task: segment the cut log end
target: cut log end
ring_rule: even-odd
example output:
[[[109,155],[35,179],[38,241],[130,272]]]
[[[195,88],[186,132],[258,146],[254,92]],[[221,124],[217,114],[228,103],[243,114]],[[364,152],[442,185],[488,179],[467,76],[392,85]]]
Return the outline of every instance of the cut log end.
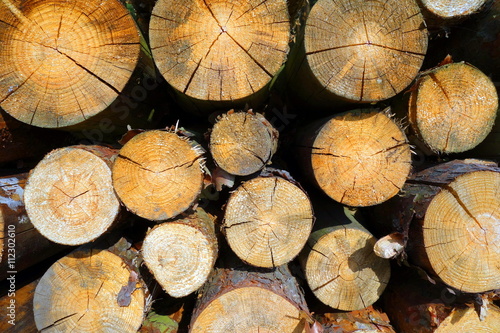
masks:
[[[27,1],[21,5],[12,1],[0,1],[0,40],[3,46],[0,51],[0,76],[2,80],[0,86],[0,106],[11,115],[22,122],[41,127],[64,127],[79,123],[100,112],[112,103],[127,83],[138,61],[140,50],[139,33],[134,21],[120,1],[115,0],[106,2],[96,1],[79,2],[69,4],[65,2],[47,2]]]
[[[152,52],[159,70],[168,82],[177,90],[195,99],[213,101],[225,101],[238,100],[250,96],[265,86],[276,75],[286,58],[290,33],[290,26],[286,0],[275,1],[259,0],[231,2],[210,1],[190,1],[184,4],[170,1],[160,1],[154,6],[150,27],[150,37]]]
[[[477,171],[468,173],[458,177],[439,192],[430,203],[425,216],[423,227],[424,246],[432,268],[445,283],[462,291],[474,293],[492,290],[500,288],[500,268],[499,264],[500,250],[500,172]]]
[[[437,17],[444,19],[448,19],[466,16],[473,14],[480,10],[487,2],[487,0],[425,0],[421,0],[422,5],[431,13]]]
[[[342,99],[357,102],[369,102],[378,101],[392,97],[408,86],[417,74],[422,64],[427,48],[427,31],[417,3],[412,0],[399,1],[393,0],[381,2],[357,0],[334,1],[320,0],[313,7],[307,20],[304,41],[306,59],[311,72],[325,90]]]
[[[133,283],[130,292],[130,304],[126,306],[119,306],[117,297],[124,286],[129,286],[131,272],[121,258],[107,251],[86,251],[78,251],[59,260],[47,271],[37,285],[33,302],[35,320],[38,330],[43,331],[56,330],[61,332],[78,331],[94,332],[111,330],[122,332],[137,332],[142,323],[145,301],[144,292],[140,285]]]
[[[432,150],[441,153],[457,153],[469,150],[481,143],[490,132],[494,124],[498,107],[498,98],[495,86],[491,80],[478,69],[466,63],[452,63],[438,68],[426,74],[418,82],[410,97],[409,104],[409,119],[413,129]]]
[[[94,240],[106,231],[116,221],[120,208],[120,204],[113,190],[111,178],[111,170],[106,161],[89,151],[76,146],[58,149],[46,155],[30,174],[25,190],[24,195],[26,210],[31,221],[37,230],[47,238],[54,242],[69,245],[78,245]]]
[[[308,168],[313,169],[313,177],[321,189],[334,200],[349,206],[371,206],[385,201],[397,194],[402,187],[410,171],[411,165],[411,152],[410,147],[404,134],[397,124],[386,114],[367,110],[357,110],[333,117],[324,124],[312,141],[311,148],[306,148],[305,154],[310,154]]]
[[[469,307],[465,308],[455,308],[450,314],[439,326],[434,332],[435,333],[473,332],[497,332],[499,327],[500,319],[500,308],[490,304],[488,312],[484,320],[481,321],[477,313],[474,309]]]
[[[312,227],[313,216],[311,204],[308,197],[299,187],[280,177],[258,177],[246,182],[233,192],[227,204],[224,220],[224,228],[228,242],[235,253],[244,261],[252,265],[262,267],[275,267],[291,261],[300,251],[306,242]]]
[[[183,297],[200,288],[206,280],[214,265],[217,255],[217,241],[215,236],[213,222],[206,213],[199,212],[188,217],[159,225],[149,232],[144,241],[142,250],[144,261],[164,290],[173,297]]]
[[[236,112],[224,114],[213,127],[210,137],[210,150],[217,165],[227,172],[234,175],[249,175],[258,171],[264,167],[270,160],[277,148],[278,137],[278,133],[266,119],[262,115],[243,112]]]
[[[139,134],[134,137],[121,149],[113,167],[113,184],[117,194],[126,207],[135,214],[150,220],[165,220],[176,216],[186,210],[194,203],[201,191],[203,183],[202,158],[200,151],[187,140],[171,132],[155,130]]]

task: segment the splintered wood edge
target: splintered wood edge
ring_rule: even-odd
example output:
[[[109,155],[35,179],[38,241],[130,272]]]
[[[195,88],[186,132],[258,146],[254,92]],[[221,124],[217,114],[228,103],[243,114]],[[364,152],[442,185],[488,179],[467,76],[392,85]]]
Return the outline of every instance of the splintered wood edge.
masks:
[[[207,279],[214,265],[217,255],[217,243],[214,232],[212,227],[212,234],[208,234],[202,228],[198,229],[195,225],[190,225],[186,223],[179,223],[174,221],[165,223],[156,227],[148,233],[143,243],[142,251],[144,260],[147,266],[165,291],[170,295],[174,297],[182,297],[191,293],[200,288]]]
[[[387,113],[368,109],[360,109],[337,115],[331,118],[322,126],[313,142],[311,149],[311,165],[316,182],[323,191],[334,200],[349,206],[369,206],[381,203],[389,199],[398,193],[403,186],[411,170],[411,149],[405,134]]]
[[[498,264],[500,255],[500,172],[486,171],[476,171],[459,176],[451,183],[443,187],[439,193],[433,198],[425,214],[423,226],[424,245],[431,265],[436,274],[447,284],[464,292],[476,293],[500,288],[500,268]]]
[[[363,309],[377,301],[387,285],[390,277],[390,261],[378,257],[373,250],[376,240],[368,231],[340,226],[318,230],[311,235],[309,243],[313,244],[307,254],[303,265],[307,281],[312,291],[320,301],[334,308],[347,311]]]
[[[25,208],[30,219],[35,228],[44,236],[54,242],[67,245],[78,245],[86,243],[95,239],[104,233],[115,221],[120,210],[120,204],[112,186],[111,170],[105,161],[87,150],[70,147],[53,150],[32,170],[27,182],[24,193]]]
[[[144,218],[155,221],[164,220],[174,217],[186,210],[195,202],[201,192],[203,184],[203,173],[202,169],[204,161],[201,150],[190,141],[172,132],[157,130],[153,130],[138,134],[125,144],[120,151],[113,166],[113,185],[118,196],[125,206],[135,214]]]
[[[262,267],[276,267],[288,262],[296,257],[305,244],[312,228],[313,220],[312,206],[306,193],[297,186],[280,177],[258,177],[244,183],[232,193],[227,203],[223,226],[229,245],[239,258],[252,265]]]
[[[62,331],[69,332],[76,329],[89,332],[100,332],[112,329],[121,332],[137,332],[141,325],[143,318],[145,301],[144,292],[140,285],[136,284],[135,288],[131,293],[131,303],[127,306],[118,306],[117,297],[123,286],[128,286],[131,273],[121,258],[105,250],[89,250],[85,251],[78,251],[62,258],[53,264],[42,277],[36,288],[33,301],[34,315],[37,329],[41,331],[52,328]]]
[[[213,1],[184,1],[180,2],[159,0],[153,10],[149,33],[152,53],[159,70],[167,81],[178,91],[198,100],[225,101],[237,100],[248,97],[266,86],[278,72],[286,58],[290,36],[290,24],[286,1],[282,0],[269,1],[255,0],[235,2]]]
[[[99,113],[111,104],[118,96],[128,81],[138,61],[140,52],[140,34],[131,15],[119,0],[73,2],[75,3],[34,1],[23,2],[22,6],[10,0],[2,0],[0,4],[0,42],[3,46],[0,50],[0,76],[2,80],[0,86],[0,106],[13,117],[28,124],[41,127],[65,127],[79,123]]]
[[[262,115],[245,112],[235,112],[222,115],[213,128],[210,137],[210,150],[214,159],[218,166],[227,172],[234,175],[249,175],[256,172],[264,167],[271,159],[277,147],[278,133],[266,119]]]
[[[264,288],[256,287],[242,287],[234,289],[223,294],[219,297],[211,301],[191,325],[191,332],[253,332],[303,332],[303,323],[300,316],[300,310],[286,298],[271,291]]]
[[[348,0],[333,1],[327,0],[319,0],[313,5],[306,23],[304,42],[308,66],[323,88],[342,99],[359,102],[371,102],[383,100],[392,97],[407,87],[417,76],[427,51],[427,30],[419,7],[414,0],[401,1],[397,0],[380,1]]]

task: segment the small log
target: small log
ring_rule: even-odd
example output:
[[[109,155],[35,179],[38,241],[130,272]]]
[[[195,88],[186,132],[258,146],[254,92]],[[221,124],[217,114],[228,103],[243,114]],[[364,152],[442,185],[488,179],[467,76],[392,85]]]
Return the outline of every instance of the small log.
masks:
[[[304,100],[317,106],[331,108],[332,102],[373,102],[390,98],[404,89],[413,81],[421,67],[427,48],[427,32],[420,9],[414,0],[398,1],[394,0],[384,1],[344,0],[338,1],[320,0],[314,3],[306,21],[303,39],[299,41],[297,49],[291,53],[290,82],[291,86]]]
[[[499,232],[500,210],[500,168],[489,163],[481,163],[475,160],[465,161],[456,160],[427,169],[411,177],[400,194],[391,204],[400,207],[391,214],[385,209],[385,214],[390,216],[409,241],[407,247],[408,255],[413,263],[423,268],[432,276],[437,277],[450,286],[463,292],[479,293],[500,288],[500,281],[498,277],[500,273],[500,247],[497,240]]]
[[[307,306],[295,279],[291,275],[286,266],[281,266],[271,271],[260,272],[242,269],[226,269],[220,268],[215,270],[201,291],[191,319],[190,332],[286,332],[304,332],[305,323],[302,313],[308,313]]]
[[[200,106],[211,108],[225,104],[243,104],[255,98],[258,91],[265,92],[265,88],[278,73],[286,58],[290,36],[290,23],[286,0],[216,1],[188,1],[182,4],[170,1],[159,0],[153,10],[149,31],[152,54],[161,73],[183,99]]]
[[[360,310],[373,304],[380,296],[384,290],[390,278],[390,262],[375,255],[374,248],[377,239],[359,223],[350,211],[335,203],[322,200],[314,200],[317,218],[315,228],[299,258],[309,286],[313,293],[321,302],[334,308],[346,311]]]
[[[402,187],[410,171],[411,165],[411,150],[404,133],[387,113],[368,109],[358,109],[330,117],[325,120],[321,120],[305,128],[297,143],[300,162],[308,178],[333,199],[345,205],[352,206],[367,206],[374,205],[384,202],[398,193]]]
[[[472,149],[485,139],[493,127],[498,107],[497,91],[492,81],[478,69],[466,62],[448,64],[438,67],[427,72],[419,79],[412,89],[408,106],[409,121],[413,129],[421,139],[434,151],[438,153],[458,153]]]
[[[421,3],[425,10],[432,15],[432,19],[436,20],[439,19],[440,21],[451,20],[451,19],[456,20],[464,17],[469,16],[478,12],[484,7],[488,0],[455,0],[451,1],[447,0],[420,0]]]
[[[0,178],[0,281],[5,279],[9,275],[18,273],[65,249],[66,247],[52,242],[45,238],[35,229],[27,215],[23,201],[24,190],[28,174],[25,173],[16,175]]]
[[[40,331],[53,330],[59,332],[96,332],[100,331],[121,332],[137,332],[143,321],[146,304],[146,295],[145,286],[139,275],[137,266],[130,265],[133,261],[124,259],[120,256],[130,256],[129,250],[123,253],[119,245],[109,250],[101,249],[92,245],[85,248],[79,249],[55,262],[43,276],[37,286],[33,302],[35,322],[37,327]],[[139,252],[132,250],[136,258]],[[115,254],[110,251],[121,254]]]
[[[112,160],[116,157],[117,150],[101,146],[73,146],[55,150],[46,155],[42,161],[31,171],[24,194],[24,199],[28,215],[35,228],[44,236],[55,243],[70,245],[80,245],[94,240],[119,222],[120,203],[113,190],[111,175]]]
[[[113,185],[119,198],[130,211],[139,216],[154,221],[165,220],[176,216],[189,208],[195,201],[201,192],[203,184],[203,157],[200,149],[187,139],[169,131],[154,130],[141,133],[135,136],[122,147],[113,166]]]
[[[186,296],[197,290],[204,284],[213,268],[218,252],[218,248],[213,219],[199,207],[197,210],[188,216],[164,223],[153,228],[146,236],[143,243],[142,252],[145,263],[165,291],[173,297],[181,297]]]
[[[151,58],[146,55],[141,45],[141,34],[132,16],[120,0],[106,1],[78,1],[70,4],[64,1],[48,2],[27,1],[22,3],[6,0],[0,3],[0,43],[4,46],[0,51],[0,76],[2,80],[0,86],[0,106],[13,117],[25,123],[40,127],[57,128],[67,128],[78,124],[80,129],[86,120],[99,114],[99,120],[105,119],[106,127],[116,126],[118,121],[130,122],[131,99],[125,113],[109,106],[120,97],[146,92],[145,87],[136,85],[136,80],[142,81],[145,70],[133,72],[141,67],[153,69]],[[136,73],[132,85],[125,91],[126,84]],[[88,124],[96,125],[94,117]],[[133,91],[133,87],[141,88]]]
[[[267,177],[258,177],[245,182],[232,193],[226,205],[223,227],[229,245],[239,258],[248,264],[260,267],[276,267],[287,263],[297,256],[305,244],[312,228],[313,220],[313,211],[307,194],[299,187],[293,183],[279,176],[272,175]]]
[[[210,151],[217,165],[230,174],[243,176],[252,174],[264,168],[270,161],[277,148],[278,142],[278,131],[260,114],[255,114],[248,112],[228,112],[220,117],[214,126],[210,135]]]

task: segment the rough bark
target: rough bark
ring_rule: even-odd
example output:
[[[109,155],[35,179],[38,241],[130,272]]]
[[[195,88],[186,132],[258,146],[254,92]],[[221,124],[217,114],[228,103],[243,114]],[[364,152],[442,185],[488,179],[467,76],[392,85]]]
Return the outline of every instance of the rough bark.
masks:
[[[73,146],[55,150],[46,155],[42,161],[31,171],[24,194],[24,199],[28,215],[35,228],[44,236],[55,243],[70,245],[78,245],[86,243],[95,239],[107,231],[119,222],[120,204],[113,190],[111,175],[111,164],[117,153],[115,149],[99,146]]]
[[[382,203],[397,194],[402,187],[410,171],[411,165],[411,155],[410,146],[404,133],[387,113],[368,109],[359,109],[333,116],[325,120],[321,120],[305,128],[297,140],[299,162],[303,168],[307,177],[333,199],[348,206],[368,206]]]
[[[113,185],[118,196],[125,206],[133,213],[149,220],[165,220],[176,216],[189,208],[197,199],[202,189],[203,181],[203,156],[200,148],[185,138],[173,132],[157,130],[143,132],[135,136],[122,147],[113,166]]]
[[[165,291],[173,297],[183,297],[199,289],[207,279],[214,266],[218,253],[218,246],[213,219],[203,209],[199,208],[188,216],[183,217],[158,225],[148,232],[143,242],[142,253],[145,263]]]

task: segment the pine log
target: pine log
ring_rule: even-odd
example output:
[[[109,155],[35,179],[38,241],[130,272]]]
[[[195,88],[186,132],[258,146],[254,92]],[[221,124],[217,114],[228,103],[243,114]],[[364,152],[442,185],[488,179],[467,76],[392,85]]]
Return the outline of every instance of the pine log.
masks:
[[[480,11],[484,7],[488,0],[420,0],[422,5],[428,13],[432,14],[434,20],[439,19],[442,21],[446,20],[455,19],[453,20],[471,15]]]
[[[37,279],[25,285],[17,287],[14,294],[9,295],[8,293],[0,298],[0,311],[3,320],[0,321],[0,331],[12,333],[37,333],[39,332],[35,324],[33,310],[33,300],[36,287],[40,279]]]
[[[52,242],[45,238],[35,229],[27,215],[23,201],[24,190],[28,174],[19,174],[0,178],[0,281],[5,279],[9,274],[16,274],[57,253],[63,251],[66,247]]]
[[[109,250],[97,248],[92,245],[77,250],[55,262],[43,276],[37,286],[33,302],[34,315],[37,328],[41,331],[66,332],[137,332],[143,320],[146,303],[147,290],[138,273],[138,265],[133,265],[137,260],[121,258],[127,256],[138,256],[138,252],[123,248],[121,243]]]
[[[164,220],[174,217],[186,210],[195,202],[201,192],[203,183],[203,156],[200,148],[182,136],[172,132],[159,130],[154,130],[141,133],[135,136],[122,147],[113,167],[113,185],[117,194],[126,207],[133,213],[146,219],[155,221]]]
[[[305,322],[301,313],[308,313],[307,306],[295,279],[291,275],[286,266],[281,266],[271,271],[262,272],[240,269],[218,268],[211,276],[202,289],[193,313],[189,332],[304,332]]]
[[[319,199],[315,197],[314,206],[317,218],[314,229],[308,240],[307,244],[299,258],[309,286],[313,293],[321,302],[334,308],[346,311],[360,310],[373,304],[380,296],[384,290],[390,278],[390,265],[388,261],[377,256],[374,252],[374,246],[377,240],[357,221],[352,212],[334,202]]]
[[[230,174],[243,176],[252,174],[262,169],[270,162],[273,155],[276,152],[278,143],[278,131],[265,119],[263,115],[246,112],[228,112],[219,118],[213,128],[210,135],[210,150],[216,164],[221,168]]]
[[[408,106],[409,121],[413,129],[421,139],[434,151],[438,153],[455,153],[462,152],[472,149],[485,139],[492,129],[496,117],[498,106],[497,91],[492,81],[478,69],[467,63],[461,62],[443,65],[427,72],[419,79],[412,89]]]
[[[411,165],[411,155],[410,146],[404,133],[387,113],[368,109],[358,109],[333,116],[312,124],[304,129],[302,134],[298,138],[298,151],[301,165],[309,179],[333,199],[348,206],[368,206],[382,203],[397,194],[403,185],[410,171]]]
[[[258,91],[265,92],[265,88],[278,73],[286,58],[290,36],[290,23],[286,0],[216,1],[196,1],[192,0],[180,2],[159,0],[153,10],[150,26],[150,42],[153,56],[162,75],[179,94],[181,98],[202,108],[213,108],[224,104],[229,105],[244,104],[248,101],[252,107]]]
[[[153,68],[151,58],[147,56],[141,44],[145,45],[140,32],[132,16],[120,0],[106,1],[78,1],[71,3],[60,1],[49,2],[31,1],[24,2],[5,0],[0,3],[0,42],[3,46],[0,52],[0,106],[13,117],[25,123],[40,127],[63,128],[81,124],[99,113],[98,121],[105,119],[108,128],[116,125],[117,121],[131,122],[130,112],[134,103],[129,97],[147,91],[142,81],[145,77],[151,77]],[[112,103],[123,97],[129,102],[125,112],[121,110],[126,106],[112,107]],[[134,76],[132,84],[125,90],[128,80]],[[96,119],[87,122],[87,126],[96,124]]]
[[[73,146],[55,150],[46,155],[42,161],[31,171],[24,194],[24,199],[28,215],[35,228],[44,236],[55,243],[70,245],[79,245],[94,240],[119,222],[120,204],[113,190],[111,174],[112,161],[116,156],[117,150],[101,146]]]
[[[417,75],[427,50],[427,32],[420,9],[414,0],[398,1],[394,0],[384,1],[344,0],[338,1],[320,0],[314,3],[305,23],[305,29],[291,57],[290,76],[289,80],[292,88],[305,100],[314,106],[331,108],[332,102],[346,101],[351,102],[371,102],[383,100],[392,97],[407,87]]]
[[[307,194],[299,187],[293,183],[279,176],[271,175],[267,177],[260,176],[245,182],[232,193],[227,203],[224,217],[223,230],[230,246],[237,256],[245,262],[254,266],[271,268],[287,263],[297,256],[305,244],[312,228],[313,220],[313,211]]]
[[[500,226],[500,168],[487,163],[480,163],[476,160],[466,161],[456,160],[427,169],[413,176],[404,187],[399,197],[395,198],[391,205],[399,207],[390,214],[388,209],[384,209],[386,215],[390,216],[400,230],[408,239],[407,251],[412,262],[426,270],[431,276],[436,277],[448,285],[463,292],[479,293],[500,288],[500,281],[498,277],[500,273],[500,247],[498,241]]]
[[[154,227],[146,236],[143,243],[142,252],[145,263],[165,292],[174,297],[181,297],[186,296],[197,290],[204,284],[213,268],[218,252],[218,245],[213,220],[203,209],[199,208],[188,216],[179,218]]]

